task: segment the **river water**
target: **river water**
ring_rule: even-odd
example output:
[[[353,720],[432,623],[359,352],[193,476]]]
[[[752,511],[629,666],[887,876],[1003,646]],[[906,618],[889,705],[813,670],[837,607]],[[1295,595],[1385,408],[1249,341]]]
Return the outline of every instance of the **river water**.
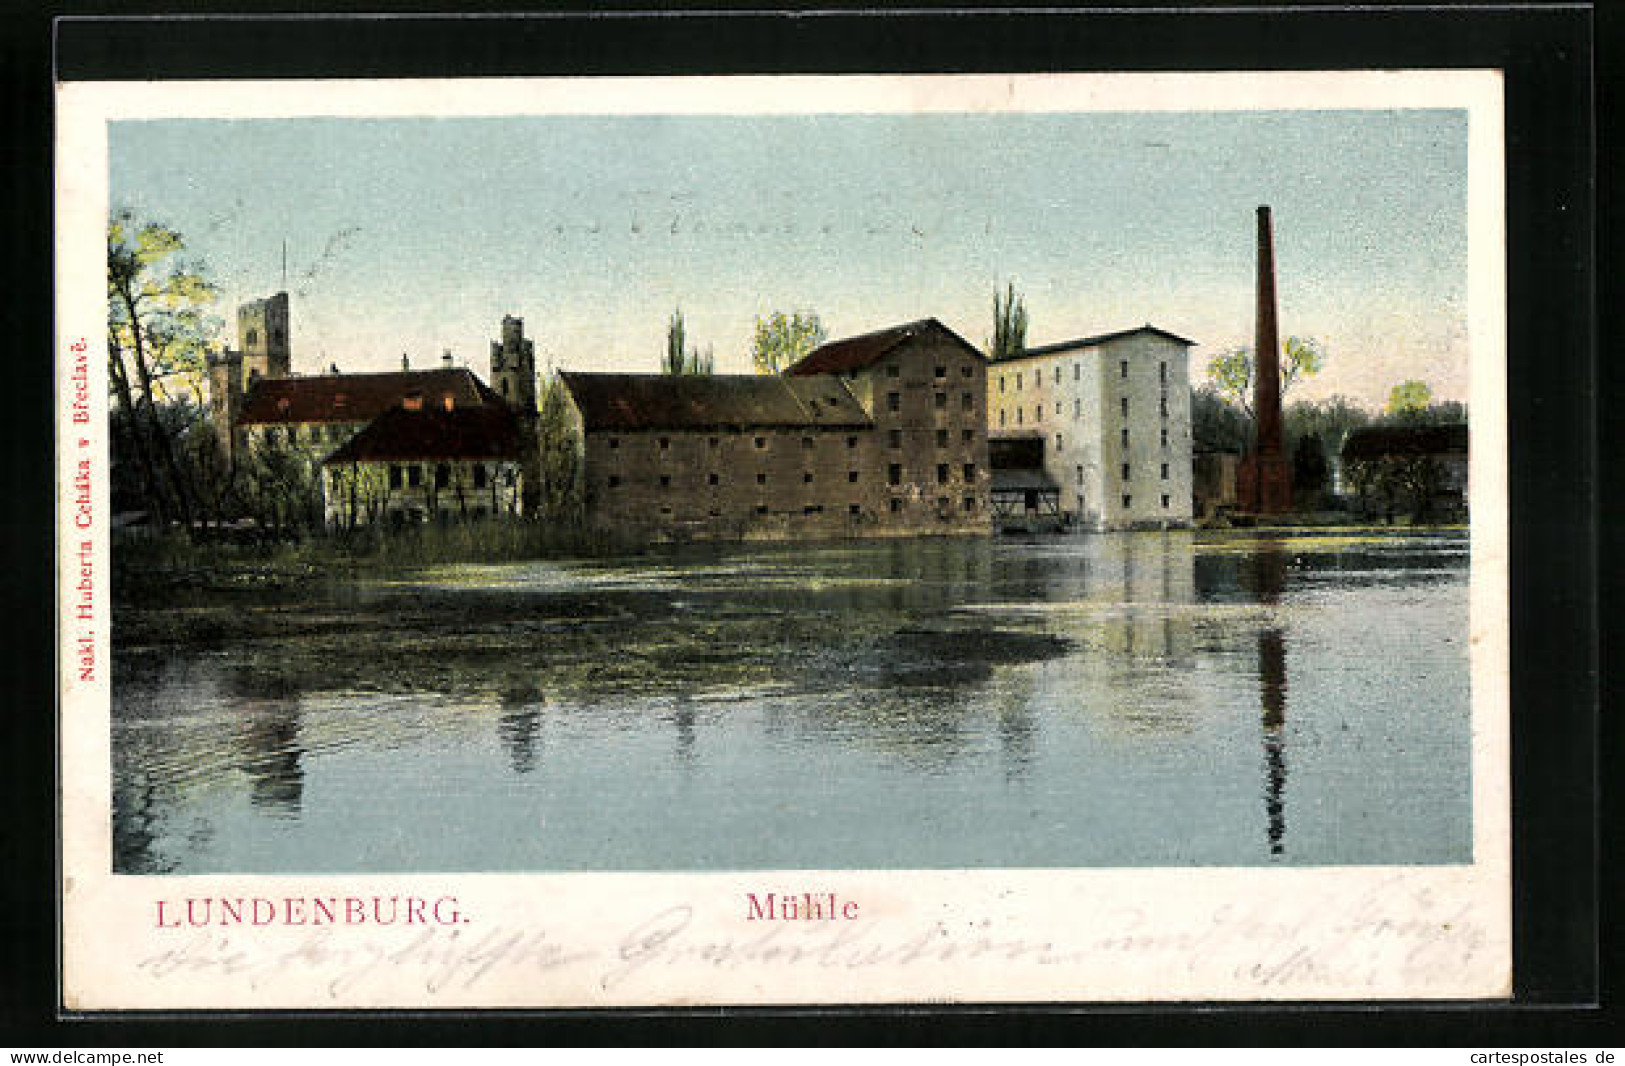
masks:
[[[294,601],[242,604],[254,632],[205,641],[115,645],[113,727],[114,867],[121,872],[341,872],[1449,863],[1471,861],[1468,545],[1464,532],[1332,532],[1313,534],[1165,533],[717,548],[613,560],[448,567],[333,582]]]

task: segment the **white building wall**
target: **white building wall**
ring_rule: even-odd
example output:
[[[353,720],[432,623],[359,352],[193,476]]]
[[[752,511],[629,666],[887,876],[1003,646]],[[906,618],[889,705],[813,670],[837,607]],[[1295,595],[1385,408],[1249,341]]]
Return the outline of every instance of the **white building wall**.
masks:
[[[989,429],[992,436],[1043,438],[1046,472],[1060,488],[1060,507],[1081,527],[1097,529],[1190,525],[1192,518],[1192,475],[1188,347],[1151,331],[1139,331],[1093,346],[995,364],[989,368]]]

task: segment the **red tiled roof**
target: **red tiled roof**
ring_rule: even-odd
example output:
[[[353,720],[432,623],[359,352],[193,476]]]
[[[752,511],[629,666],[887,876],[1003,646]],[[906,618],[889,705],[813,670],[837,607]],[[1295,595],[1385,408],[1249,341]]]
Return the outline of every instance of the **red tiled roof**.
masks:
[[[316,422],[369,422],[415,393],[422,396],[424,407],[444,407],[448,395],[455,407],[469,407],[500,402],[500,398],[466,368],[262,379],[250,383],[238,424],[270,424]]]
[[[943,336],[981,358],[987,356],[933,317],[860,335],[831,341],[816,348],[783,373],[792,376],[806,376],[852,372],[867,367],[911,339],[933,332]]]
[[[1140,333],[1152,333],[1187,346],[1196,345],[1194,341],[1148,323],[1142,326],[1064,341],[1036,347],[1026,348],[1020,353],[997,362],[1008,362],[1095,346]]]
[[[397,407],[386,411],[324,461],[330,465],[355,462],[445,460],[519,460],[521,445],[517,422],[512,411],[503,404],[451,408],[425,406],[421,411]]]
[[[582,416],[586,430],[700,429],[733,426],[787,427],[866,427],[872,423],[865,410],[841,380],[790,379],[779,375],[685,375],[560,372],[560,376]]]

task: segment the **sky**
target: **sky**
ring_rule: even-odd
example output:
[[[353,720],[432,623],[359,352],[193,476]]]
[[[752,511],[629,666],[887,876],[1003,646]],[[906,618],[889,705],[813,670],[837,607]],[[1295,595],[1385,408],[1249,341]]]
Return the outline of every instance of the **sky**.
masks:
[[[1152,323],[1194,340],[1191,383],[1200,385],[1207,359],[1252,341],[1256,206],[1272,205],[1282,334],[1317,338],[1328,357],[1322,374],[1297,386],[1289,399],[1344,395],[1378,407],[1398,380],[1422,378],[1438,399],[1467,399],[1467,114],[1459,109],[1273,112],[705,116],[688,115],[114,121],[109,124],[110,204],[177,229],[219,287],[225,342],[235,344],[235,305],[282,289],[285,242],[295,372],[379,370],[436,363],[445,348],[484,375],[503,314],[522,316],[542,366],[581,370],[656,371],[673,309],[682,308],[690,341],[714,348],[718,372],[748,372],[753,320],[774,311],[815,311],[835,338],[933,315],[980,347],[992,332],[992,292],[1013,281],[1029,312],[1029,345]]]

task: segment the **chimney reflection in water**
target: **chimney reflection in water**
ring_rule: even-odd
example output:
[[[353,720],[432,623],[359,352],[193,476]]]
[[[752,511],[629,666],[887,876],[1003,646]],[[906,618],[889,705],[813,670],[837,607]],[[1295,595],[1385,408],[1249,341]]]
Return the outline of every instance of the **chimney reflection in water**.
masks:
[[[1284,796],[1287,773],[1284,730],[1287,689],[1284,633],[1278,625],[1268,624],[1258,634],[1258,648],[1262,743],[1266,767],[1265,788],[1266,832],[1271,856],[1284,854],[1285,818]],[[1254,557],[1257,602],[1264,606],[1279,603],[1287,561],[1278,544],[1260,543]]]

